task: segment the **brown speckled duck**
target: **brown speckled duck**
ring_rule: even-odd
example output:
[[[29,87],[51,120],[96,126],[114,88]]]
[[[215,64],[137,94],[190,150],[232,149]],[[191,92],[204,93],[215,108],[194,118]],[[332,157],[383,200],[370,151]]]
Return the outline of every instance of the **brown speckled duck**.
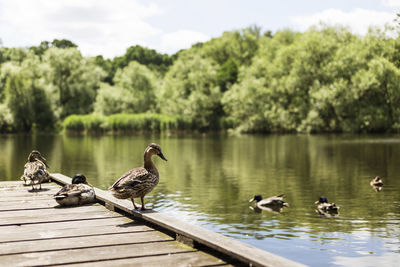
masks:
[[[115,198],[124,199],[130,198],[132,202],[135,209],[139,208],[135,205],[134,198],[141,198],[142,205],[141,209],[144,210],[146,209],[144,203],[144,196],[153,190],[154,187],[158,184],[159,180],[159,174],[157,169],[151,159],[153,155],[157,155],[164,160],[167,161],[162,152],[161,147],[157,144],[153,143],[148,145],[144,153],[144,163],[143,167],[135,168],[127,172],[118,179],[109,189]]]
[[[54,195],[54,199],[62,206],[71,206],[82,205],[94,202],[95,200],[95,192],[92,186],[87,183],[86,177],[82,174],[76,174],[72,180],[72,184],[66,185],[58,192]]]
[[[41,185],[43,182],[47,182],[50,180],[50,176],[47,170],[49,167],[46,162],[46,159],[41,155],[39,151],[35,150],[34,150],[29,154],[28,158],[28,162],[24,165],[24,173],[21,177],[21,180],[23,180],[25,185],[30,185],[32,186],[32,190],[34,190],[34,184],[39,184],[39,188],[41,191]]]

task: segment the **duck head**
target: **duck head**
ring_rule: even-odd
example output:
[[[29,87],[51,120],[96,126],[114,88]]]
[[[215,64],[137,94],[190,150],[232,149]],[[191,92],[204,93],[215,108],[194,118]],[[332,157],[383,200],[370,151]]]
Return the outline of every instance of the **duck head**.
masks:
[[[152,155],[156,155],[160,157],[162,159],[166,161],[168,161],[167,160],[163,154],[161,149],[160,145],[159,145],[155,143],[152,143],[146,148],[145,153],[145,157],[148,154]]]
[[[320,196],[319,200],[315,202],[315,204],[326,203],[328,203],[328,201],[326,197],[324,196]]]
[[[82,174],[77,174],[73,177],[72,182],[72,184],[79,184],[83,183],[84,184],[88,184],[86,180],[86,177]]]
[[[29,154],[28,159],[29,162],[33,162],[37,160],[38,160],[44,163],[47,168],[49,168],[48,164],[46,163],[46,159],[42,156],[40,152],[36,150],[34,150]]]
[[[249,202],[253,202],[254,201],[258,202],[262,200],[263,199],[261,195],[256,195],[251,199],[250,198]]]

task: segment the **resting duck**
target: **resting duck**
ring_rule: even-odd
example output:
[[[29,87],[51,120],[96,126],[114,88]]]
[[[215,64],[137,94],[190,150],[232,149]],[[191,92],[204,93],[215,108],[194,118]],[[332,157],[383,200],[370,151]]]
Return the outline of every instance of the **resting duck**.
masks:
[[[317,209],[317,210],[320,214],[333,213],[333,214],[338,213],[338,211],[340,207],[338,206],[334,203],[328,203],[328,201],[326,197],[325,196],[321,196],[318,201],[315,202],[315,204],[318,204]]]
[[[263,199],[261,195],[256,195],[251,199],[248,201],[251,202],[256,201],[256,206],[261,209],[264,209],[265,206],[274,207],[288,207],[289,205],[288,203],[283,201],[284,194],[280,194],[282,195],[274,196],[270,197],[266,199]]]
[[[109,189],[115,198],[124,199],[130,198],[133,204],[135,210],[139,208],[135,205],[134,198],[141,198],[142,205],[141,209],[144,210],[146,209],[144,203],[144,196],[153,190],[154,187],[158,184],[159,180],[159,174],[157,169],[151,159],[153,155],[156,155],[167,162],[167,160],[162,153],[161,148],[158,144],[153,143],[148,145],[144,153],[144,163],[143,167],[135,168],[127,172],[118,179]]]
[[[86,177],[82,174],[76,174],[72,180],[72,184],[66,185],[58,192],[54,195],[54,199],[58,202],[57,203],[63,206],[70,206],[81,205],[91,203],[95,201],[95,192],[92,186],[87,183]]]
[[[45,158],[41,156],[40,152],[36,150],[34,150],[29,154],[28,158],[28,162],[24,165],[24,173],[21,177],[21,180],[23,180],[25,185],[30,185],[32,186],[32,190],[34,190],[34,184],[39,184],[39,188],[41,191],[41,183],[50,181],[50,176],[47,170],[49,167],[46,162]]]

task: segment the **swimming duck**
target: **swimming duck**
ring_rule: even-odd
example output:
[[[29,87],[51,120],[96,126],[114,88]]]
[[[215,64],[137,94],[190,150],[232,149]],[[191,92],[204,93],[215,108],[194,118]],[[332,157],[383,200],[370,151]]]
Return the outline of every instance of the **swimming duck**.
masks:
[[[316,204],[318,204],[317,209],[317,210],[320,214],[333,213],[338,213],[338,211],[340,207],[338,206],[334,203],[328,203],[328,201],[326,197],[325,196],[321,196],[315,203]]]
[[[384,184],[380,177],[378,176],[375,177],[375,178],[371,180],[370,185],[373,186],[382,187]]]
[[[263,199],[261,195],[256,195],[251,199],[248,201],[251,202],[256,201],[256,206],[261,209],[265,209],[263,208],[267,206],[274,207],[284,207],[284,206],[288,207],[289,205],[288,203],[283,201],[284,194],[280,194],[282,195],[274,196],[270,197],[266,199]]]
[[[34,184],[39,184],[39,188],[41,191],[41,183],[50,181],[50,176],[47,170],[49,167],[46,162],[46,159],[41,155],[39,151],[35,150],[34,150],[29,154],[28,158],[28,162],[24,165],[24,173],[21,177],[21,180],[23,180],[25,185],[30,185],[32,186],[32,190],[34,190]]]
[[[92,186],[87,183],[86,177],[82,174],[76,174],[72,180],[72,184],[66,185],[58,192],[54,195],[54,199],[58,202],[57,203],[63,206],[70,206],[81,205],[94,202],[95,200],[95,192]]]
[[[162,153],[161,148],[158,144],[152,143],[146,147],[144,154],[144,163],[143,167],[138,167],[131,170],[122,175],[109,189],[115,198],[124,199],[130,198],[133,204],[135,210],[139,208],[135,205],[134,198],[141,198],[142,207],[141,208],[142,210],[146,210],[144,203],[144,196],[153,190],[154,187],[158,184],[159,180],[159,174],[157,169],[151,159],[153,155],[156,155],[167,162],[167,160]]]

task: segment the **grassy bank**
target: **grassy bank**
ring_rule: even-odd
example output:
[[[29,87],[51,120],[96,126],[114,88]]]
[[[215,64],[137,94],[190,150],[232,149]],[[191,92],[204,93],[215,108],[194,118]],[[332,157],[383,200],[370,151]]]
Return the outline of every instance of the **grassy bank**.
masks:
[[[191,120],[178,116],[172,116],[150,113],[143,113],[141,114],[116,114],[108,116],[102,116],[93,114],[83,115],[71,115],[66,118],[63,123],[63,128],[66,132],[73,133],[121,133],[128,132],[132,133],[153,132],[167,132],[192,130],[196,130]]]

